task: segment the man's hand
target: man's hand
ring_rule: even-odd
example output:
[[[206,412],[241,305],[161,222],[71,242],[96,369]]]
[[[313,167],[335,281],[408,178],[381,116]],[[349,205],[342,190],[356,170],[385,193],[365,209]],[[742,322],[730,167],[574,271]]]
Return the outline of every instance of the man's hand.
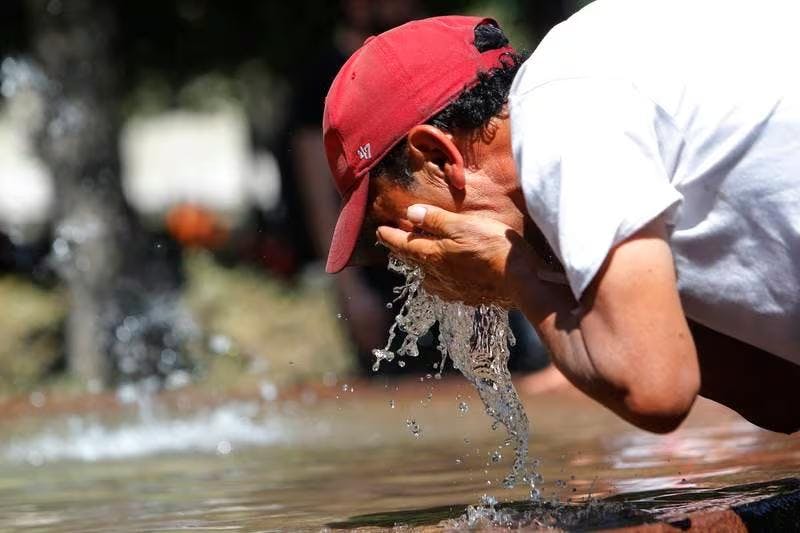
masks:
[[[382,225],[377,231],[378,240],[398,256],[409,262],[421,266],[425,274],[425,289],[447,300],[458,300],[468,304],[493,303],[509,307],[514,304],[507,284],[507,270],[510,259],[519,251],[520,247],[528,248],[522,237],[505,224],[487,217],[457,214],[433,206],[423,205],[413,205],[408,208],[407,218],[414,224],[417,231],[411,232]]]
[[[492,219],[451,213],[431,206],[411,206],[407,217],[419,231],[410,232],[388,227],[378,228],[378,238],[399,256],[423,267],[429,290],[446,298],[471,303],[498,303],[519,307],[534,326],[551,353],[555,364],[573,384],[635,425],[651,431],[664,432],[672,430],[685,418],[696,396],[700,381],[696,351],[680,304],[672,258],[663,221],[656,219],[613,249],[579,303],[564,285],[548,283],[541,274],[542,262],[520,236],[509,227]]]

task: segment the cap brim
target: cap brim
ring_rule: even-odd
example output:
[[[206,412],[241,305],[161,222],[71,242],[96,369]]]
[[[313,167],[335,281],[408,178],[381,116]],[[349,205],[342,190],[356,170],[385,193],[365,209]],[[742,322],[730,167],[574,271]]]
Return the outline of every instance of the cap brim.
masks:
[[[333,235],[327,260],[326,273],[337,273],[346,267],[356,246],[364,219],[368,200],[369,177],[366,173],[357,185],[349,194],[345,196]]]

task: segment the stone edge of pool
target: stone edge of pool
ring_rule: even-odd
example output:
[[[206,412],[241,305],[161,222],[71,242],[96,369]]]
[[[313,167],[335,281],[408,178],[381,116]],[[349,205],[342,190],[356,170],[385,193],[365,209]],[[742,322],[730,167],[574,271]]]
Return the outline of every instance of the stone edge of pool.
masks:
[[[770,495],[754,501],[734,505],[724,509],[709,509],[696,511],[676,517],[620,527],[579,529],[581,531],[594,531],[600,533],[671,533],[682,531],[697,533],[725,532],[731,533],[800,531],[800,488],[795,488],[787,492]],[[353,524],[342,523],[327,524],[332,531],[344,529],[366,533],[397,530],[381,526],[348,527]],[[435,533],[452,530],[438,523],[408,527],[401,530],[416,533]],[[557,527],[544,529],[529,525],[516,528],[512,531],[566,531]],[[794,477],[773,481],[800,487],[800,478]],[[476,530],[499,532],[512,530],[501,526],[495,526]],[[773,482],[765,482],[738,486],[736,488],[769,484]]]
[[[606,530],[606,533],[663,533],[681,531],[688,531],[696,533],[711,532],[743,533],[757,531],[800,531],[800,489],[788,493],[770,496],[756,501],[733,506],[729,509],[693,512],[679,519]]]

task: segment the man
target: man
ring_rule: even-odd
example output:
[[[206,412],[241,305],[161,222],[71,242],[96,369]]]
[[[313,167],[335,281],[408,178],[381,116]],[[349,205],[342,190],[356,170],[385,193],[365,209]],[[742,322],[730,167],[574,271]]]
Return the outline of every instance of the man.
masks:
[[[337,220],[339,204],[338,194],[332,184],[319,182],[319,177],[327,172],[327,163],[319,133],[323,112],[323,101],[329,85],[342,65],[370,34],[407,22],[420,12],[418,2],[407,0],[341,0],[341,25],[334,33],[333,42],[322,47],[326,52],[316,61],[299,65],[303,73],[298,83],[287,131],[286,148],[282,152],[283,194],[286,206],[286,219],[293,231],[286,237],[297,246],[301,261],[325,255]],[[342,325],[349,333],[355,349],[358,367],[365,374],[374,375],[372,350],[385,342],[387,333],[395,314],[385,306],[386,298],[396,284],[396,276],[387,271],[385,262],[348,269],[335,277],[335,287],[342,316]],[[517,342],[510,352],[509,367],[512,371],[536,371],[548,365],[549,359],[532,328],[520,313],[512,313],[509,318]],[[434,335],[427,335],[420,340],[421,357],[406,361],[405,366],[383,365],[380,373],[428,373],[432,356],[437,358]],[[551,23],[560,13],[556,10],[549,19]],[[313,244],[313,249],[304,250],[303,244]]]
[[[448,298],[518,307],[538,330],[559,369],[577,387],[635,425],[654,432],[670,432],[685,418],[698,393],[728,406],[763,428],[790,433],[800,428],[800,405],[793,392],[800,380],[800,86],[790,65],[800,39],[793,26],[799,11],[791,1],[766,1],[756,7],[719,0],[598,0],[549,33],[530,59],[523,63],[491,20],[446,16],[407,24],[367,41],[341,69],[327,96],[323,139],[330,167],[344,202],[329,253],[328,270],[336,273],[357,256],[371,231],[392,252],[424,268],[428,289]]]

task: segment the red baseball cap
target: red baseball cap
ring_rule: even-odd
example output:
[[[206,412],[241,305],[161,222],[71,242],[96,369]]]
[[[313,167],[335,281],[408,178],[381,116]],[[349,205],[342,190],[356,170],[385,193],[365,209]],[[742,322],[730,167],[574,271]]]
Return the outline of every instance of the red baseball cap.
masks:
[[[491,19],[465,16],[442,16],[410,22],[368,39],[347,61],[336,76],[326,97],[323,124],[323,136],[327,159],[338,191],[344,200],[333,235],[326,267],[328,273],[337,273],[345,267],[354,251],[365,216],[368,199],[370,169],[416,125],[424,123],[457,98],[463,90],[478,82],[478,73],[502,66],[502,56],[514,52],[513,48],[507,47],[479,52],[474,43],[474,30],[478,25],[497,23]]]

